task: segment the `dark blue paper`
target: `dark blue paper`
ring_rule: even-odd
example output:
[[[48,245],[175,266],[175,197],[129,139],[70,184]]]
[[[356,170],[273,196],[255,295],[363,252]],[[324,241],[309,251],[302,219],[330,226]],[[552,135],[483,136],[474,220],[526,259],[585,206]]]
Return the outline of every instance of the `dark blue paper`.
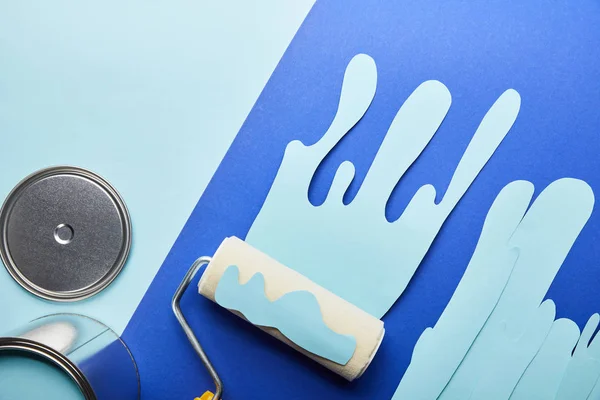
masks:
[[[173,247],[124,334],[140,367],[143,399],[191,399],[213,386],[171,312],[170,299],[189,265],[200,255],[211,255],[225,236],[244,237],[263,203],[289,140],[300,139],[306,144],[315,143],[334,117],[345,66],[356,53],[367,53],[376,60],[379,75],[377,93],[368,114],[327,158],[311,188],[310,199],[316,204],[322,202],[338,165],[349,158],[357,167],[349,198],[355,194],[395,113],[409,94],[423,81],[436,78],[448,87],[453,97],[452,108],[434,139],[397,187],[388,205],[387,218],[396,219],[420,185],[433,183],[440,199],[456,166],[484,113],[504,90],[514,87],[522,96],[521,112],[512,130],[447,221],[405,293],[385,317],[386,337],[378,354],[363,378],[350,384],[194,292],[192,287],[182,300],[183,311],[225,382],[225,400],[272,399],[390,399],[409,362],[414,344],[423,330],[435,323],[452,294],[472,254],[487,211],[501,188],[515,178],[534,182],[537,194],[553,180],[568,176],[585,180],[600,194],[600,51],[600,1],[592,0],[547,2],[542,0],[469,2],[421,0],[399,1],[337,1],[317,2],[287,51]],[[557,303],[557,317],[570,317],[582,327],[592,313],[600,310],[600,243],[600,217],[594,212],[547,295]]]

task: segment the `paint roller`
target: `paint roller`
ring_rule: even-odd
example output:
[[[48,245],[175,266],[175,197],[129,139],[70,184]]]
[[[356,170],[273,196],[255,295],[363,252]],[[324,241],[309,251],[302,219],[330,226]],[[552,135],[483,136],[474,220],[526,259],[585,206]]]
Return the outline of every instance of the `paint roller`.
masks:
[[[187,337],[215,383],[215,393],[207,392],[202,396],[201,400],[220,400],[223,390],[222,382],[181,311],[179,303],[183,294],[201,267],[207,265],[198,285],[199,293],[210,300],[217,303],[330,370],[350,381],[359,378],[371,363],[383,339],[385,331],[383,322],[256,249],[237,237],[229,237],[222,242],[213,257],[201,257],[193,263],[176,292],[172,302],[173,310]]]

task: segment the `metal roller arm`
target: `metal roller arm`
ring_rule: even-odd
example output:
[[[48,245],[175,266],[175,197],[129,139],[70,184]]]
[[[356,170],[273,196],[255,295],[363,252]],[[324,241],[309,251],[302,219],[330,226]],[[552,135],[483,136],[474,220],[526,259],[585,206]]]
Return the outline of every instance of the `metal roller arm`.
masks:
[[[215,393],[212,400],[220,400],[223,392],[223,384],[216,371],[193,332],[182,312],[180,306],[181,298],[191,282],[201,267],[211,261],[211,257],[199,257],[192,265],[183,279],[176,292],[172,300],[172,308],[175,315],[192,346],[200,358],[205,367],[208,371],[216,387]]]

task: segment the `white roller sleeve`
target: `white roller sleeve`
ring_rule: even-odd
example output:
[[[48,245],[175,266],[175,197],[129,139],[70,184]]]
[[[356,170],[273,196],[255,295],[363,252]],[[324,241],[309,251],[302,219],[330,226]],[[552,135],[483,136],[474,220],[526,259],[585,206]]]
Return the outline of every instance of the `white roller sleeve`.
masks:
[[[294,348],[334,372],[351,381],[361,376],[373,359],[381,343],[385,332],[383,322],[359,308],[335,295],[297,272],[283,265],[236,237],[229,237],[222,242],[204,273],[199,283],[199,293],[215,302],[215,292],[221,276],[230,265],[236,265],[240,272],[240,283],[244,284],[255,274],[259,272],[264,275],[266,296],[272,302],[287,293],[295,291],[308,291],[314,294],[320,305],[324,321],[330,329],[340,334],[355,336],[357,346],[353,356],[346,365],[341,365],[313,354],[297,346],[280,333],[277,329],[259,326],[259,328]],[[238,316],[243,317],[240,313],[234,312]]]

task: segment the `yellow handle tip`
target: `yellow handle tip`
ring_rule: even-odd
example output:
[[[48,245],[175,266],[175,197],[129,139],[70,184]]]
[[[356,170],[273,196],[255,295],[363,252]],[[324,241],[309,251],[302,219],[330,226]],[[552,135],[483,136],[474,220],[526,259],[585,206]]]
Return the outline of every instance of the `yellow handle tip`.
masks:
[[[200,398],[196,398],[195,400],[212,400],[214,396],[214,394],[212,392],[208,391],[204,393]]]

